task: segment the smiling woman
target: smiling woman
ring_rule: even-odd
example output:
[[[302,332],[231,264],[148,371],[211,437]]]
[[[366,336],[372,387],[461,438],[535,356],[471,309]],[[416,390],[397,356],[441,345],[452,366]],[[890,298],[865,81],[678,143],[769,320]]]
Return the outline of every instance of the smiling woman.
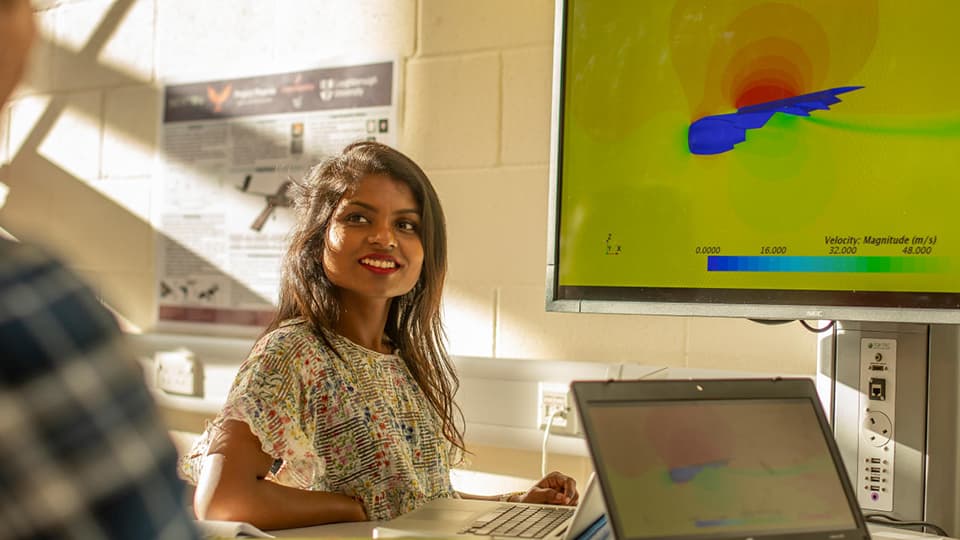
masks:
[[[386,175],[379,174],[365,177],[359,181],[355,189],[339,203],[327,230],[326,247],[323,254],[323,265],[329,280],[339,288],[341,304],[360,306],[372,301],[372,309],[379,311],[379,305],[383,300],[402,296],[412,290],[418,281],[423,263],[424,251],[419,234],[420,212],[418,202],[409,186]],[[370,348],[381,349],[387,344],[370,342]]]
[[[439,200],[424,171],[402,153],[376,142],[359,142],[312,169],[303,182],[295,184],[291,194],[298,218],[284,262],[278,312],[241,367],[224,407],[181,464],[183,475],[197,484],[194,506],[200,518],[246,521],[265,529],[299,527],[333,522],[392,518],[434,499],[447,497],[506,498],[541,503],[574,504],[578,498],[574,481],[563,474],[551,473],[522,495],[481,497],[454,492],[449,470],[465,449],[454,394],[459,383],[443,343],[439,308],[446,269],[446,227]]]

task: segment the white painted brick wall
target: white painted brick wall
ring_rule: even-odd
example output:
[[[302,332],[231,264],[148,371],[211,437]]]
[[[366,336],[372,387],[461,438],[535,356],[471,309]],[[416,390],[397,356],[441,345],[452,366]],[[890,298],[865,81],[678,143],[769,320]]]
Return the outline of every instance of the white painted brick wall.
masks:
[[[48,111],[58,111],[57,115],[49,117],[50,125],[39,125],[45,134],[36,149],[38,154],[76,179],[88,182],[99,177],[101,150],[101,111],[102,93],[96,90],[57,95],[51,101]]]
[[[157,126],[160,119],[159,103],[160,95],[155,87],[148,85],[140,85],[105,90],[104,106],[102,176],[106,178],[150,177],[153,173],[158,131]],[[149,196],[149,185],[144,186],[145,194]],[[141,214],[142,218],[149,219],[148,214]]]
[[[64,4],[51,12],[55,14],[55,41],[52,71],[53,88],[57,91],[110,87],[135,82],[148,82],[153,79],[154,57],[154,0],[117,1],[113,0],[86,0],[82,2]]]
[[[126,270],[119,266],[110,269],[98,271],[100,287],[104,298],[109,299],[110,304],[117,312],[123,316],[134,329],[147,330],[140,321],[150,321],[154,319],[158,308],[156,301],[156,297],[153,293],[157,286],[154,269],[152,264],[133,270]],[[152,249],[152,245],[148,244],[148,248]]]
[[[151,157],[156,150],[157,100],[162,83],[239,76],[374,59],[401,60],[400,146],[430,172],[444,201],[449,224],[450,266],[445,312],[451,351],[459,355],[610,362],[640,362],[683,367],[811,374],[815,368],[816,338],[796,325],[774,328],[736,320],[544,313],[544,289],[551,60],[554,4],[551,0],[291,0],[278,3],[258,0],[37,0],[41,38],[28,76],[9,112],[9,128],[0,114],[0,132],[9,131],[8,143],[0,142],[0,161],[9,153],[12,162],[1,179],[13,188],[6,207],[0,210],[0,224],[20,236],[37,239],[60,251],[102,290],[105,298],[136,325],[149,329],[155,318],[152,234],[145,220],[150,208]],[[36,121],[51,103],[65,111],[34,132]]]
[[[413,60],[407,64],[406,103],[400,145],[428,171],[439,169],[488,168],[496,166],[498,161],[500,104],[500,55],[496,53],[480,53],[435,59]]]
[[[473,51],[494,49],[500,50],[533,45],[550,45],[553,37],[554,4],[552,0],[485,0],[480,2],[473,0],[421,0],[421,24],[419,53],[424,56],[443,56]]]
[[[19,155],[31,134],[50,103],[51,99],[49,95],[40,95],[19,98],[15,100],[5,108],[9,116],[9,132],[8,149],[11,159]],[[24,153],[30,152],[27,149]]]
[[[505,51],[503,55],[503,86],[501,162],[506,165],[519,164],[545,164],[549,161],[552,63],[552,48],[547,46],[533,48]]]
[[[537,285],[516,286],[508,285],[499,288],[499,303],[497,313],[497,357],[572,359],[595,362],[620,362],[667,366],[683,366],[685,361],[683,346],[687,327],[685,318],[631,316],[596,314],[550,313],[544,311],[544,289]]]
[[[448,338],[448,352],[452,355],[483,357],[489,357],[494,355],[495,332],[494,320],[495,312],[495,288],[489,285],[471,283],[470,281],[457,279],[456,274],[451,273],[445,290],[443,302],[443,319]]]
[[[496,286],[519,283],[538,286],[544,284],[546,253],[547,188],[548,172],[545,166],[532,167],[505,167],[433,172],[431,176],[443,203],[448,225],[449,248],[448,252],[450,271],[457,281],[486,284]]]
[[[279,3],[248,0],[157,0],[157,50],[158,74],[164,81],[192,81],[270,73],[345,62],[390,59],[410,56],[414,52],[416,0],[285,0]]]

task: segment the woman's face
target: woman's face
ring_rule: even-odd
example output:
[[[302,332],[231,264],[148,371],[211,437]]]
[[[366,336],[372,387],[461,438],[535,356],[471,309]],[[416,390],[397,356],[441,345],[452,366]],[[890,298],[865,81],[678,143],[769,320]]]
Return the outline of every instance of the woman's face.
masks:
[[[403,295],[412,289],[420,277],[424,254],[420,233],[421,210],[409,186],[386,175],[377,175],[363,177],[352,192],[348,191],[338,203],[326,232],[322,264],[328,279],[342,291],[345,301],[351,294],[366,299],[387,299]]]

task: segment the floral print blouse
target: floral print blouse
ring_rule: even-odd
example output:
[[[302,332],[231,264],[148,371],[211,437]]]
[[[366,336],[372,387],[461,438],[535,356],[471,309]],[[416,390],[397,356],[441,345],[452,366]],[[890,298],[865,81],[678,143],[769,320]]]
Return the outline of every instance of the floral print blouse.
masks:
[[[450,482],[449,471],[452,447],[442,434],[442,423],[399,355],[373,352],[327,330],[319,337],[303,318],[284,321],[279,328],[260,339],[241,366],[223,408],[180,463],[180,474],[195,485],[213,435],[226,419],[244,421],[259,440],[264,452],[278,460],[269,479],[281,484],[302,489],[341,493],[361,500],[369,519],[386,520],[407,512],[432,499],[456,496]]]

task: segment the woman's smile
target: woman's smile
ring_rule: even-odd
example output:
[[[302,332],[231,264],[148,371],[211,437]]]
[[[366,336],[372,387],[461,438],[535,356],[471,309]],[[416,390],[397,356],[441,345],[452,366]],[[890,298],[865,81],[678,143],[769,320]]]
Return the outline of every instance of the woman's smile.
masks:
[[[363,258],[358,262],[372,272],[382,274],[388,274],[399,270],[400,266],[394,258],[389,256],[371,254]]]
[[[408,185],[382,173],[361,178],[354,190],[344,195],[334,212],[327,231],[323,260],[324,270],[330,281],[350,297],[372,299],[387,299],[401,296],[411,290],[419,280],[424,256],[422,241],[420,235],[420,207]]]

